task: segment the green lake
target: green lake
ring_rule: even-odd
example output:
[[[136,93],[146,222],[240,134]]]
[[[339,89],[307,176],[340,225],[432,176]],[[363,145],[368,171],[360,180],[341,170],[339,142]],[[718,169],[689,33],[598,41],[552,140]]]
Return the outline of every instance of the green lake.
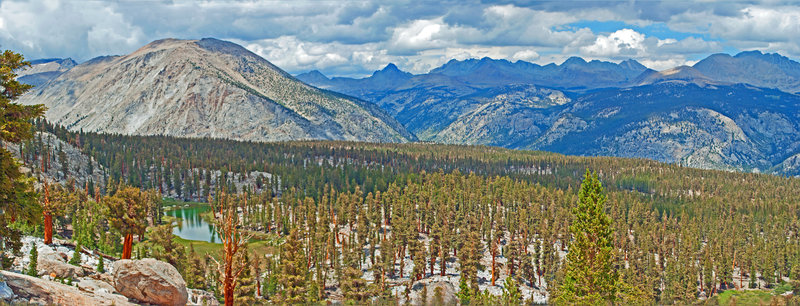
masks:
[[[177,206],[173,208],[165,208],[165,215],[178,218],[178,224],[173,230],[173,234],[187,240],[204,241],[214,243],[219,243],[219,239],[216,233],[214,226],[201,218],[200,214],[211,209],[209,205],[187,205],[185,206]]]

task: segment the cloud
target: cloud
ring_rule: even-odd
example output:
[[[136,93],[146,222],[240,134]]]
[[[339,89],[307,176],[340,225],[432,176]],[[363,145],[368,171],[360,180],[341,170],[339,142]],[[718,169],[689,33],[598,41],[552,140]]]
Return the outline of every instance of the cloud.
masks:
[[[531,62],[539,58],[540,56],[538,53],[533,50],[523,50],[516,52],[512,57],[513,59],[518,60],[522,60]]]
[[[418,51],[436,48],[440,48],[453,43],[451,39],[452,31],[448,25],[444,24],[441,18],[430,20],[416,20],[406,25],[400,26],[395,28],[389,44],[391,48],[390,52],[397,54],[412,54]]]
[[[327,1],[306,0],[284,1],[175,0],[171,1],[135,1],[1,0],[0,5],[0,46],[22,52],[27,58],[72,57],[80,61],[101,55],[126,54],[153,40],[169,37],[191,39],[214,37],[237,42],[293,73],[318,69],[329,75],[364,76],[392,61],[404,70],[423,73],[454,58],[478,58],[484,56],[541,63],[560,62],[570,56],[616,61],[634,58],[654,68],[672,64],[687,63],[721,50],[760,50],[800,56],[800,8],[790,1],[605,1],[445,0],[439,2],[399,0]],[[611,29],[592,26],[574,26],[586,22],[614,22],[617,26]]]
[[[82,59],[102,54],[113,54],[130,52],[147,42],[141,28],[129,22],[121,12],[113,5],[100,7],[84,6],[83,2],[61,1],[27,2],[4,1],[0,5],[0,17],[3,21],[0,30],[0,43],[2,47],[22,52],[30,58],[72,56]]]
[[[795,6],[775,7],[750,6],[739,9],[735,15],[718,15],[711,11],[688,12],[672,17],[668,24],[673,28],[681,31],[704,32],[716,37],[728,40],[741,41],[778,42],[797,41],[797,34],[800,30],[800,7]]]
[[[695,54],[704,54],[718,51],[722,49],[718,42],[708,41],[695,37],[688,37],[680,40],[672,38],[662,39],[651,37],[631,29],[620,29],[608,35],[598,35],[594,43],[580,48],[580,55],[592,59],[605,59],[620,60],[631,58],[638,60],[644,65],[652,69],[659,70],[667,69],[682,65],[692,65],[697,60],[693,60],[688,57]]]
[[[579,48],[583,54],[592,56],[607,57],[623,55],[631,56],[635,56],[647,51],[644,45],[645,37],[646,36],[631,29],[621,29],[607,36],[599,35],[593,44]]]
[[[347,64],[352,58],[346,47],[339,44],[326,44],[302,41],[293,36],[283,36],[275,39],[268,39],[247,43],[242,43],[245,47],[257,54],[271,61],[280,67],[290,67],[294,70],[309,69],[323,69]]]

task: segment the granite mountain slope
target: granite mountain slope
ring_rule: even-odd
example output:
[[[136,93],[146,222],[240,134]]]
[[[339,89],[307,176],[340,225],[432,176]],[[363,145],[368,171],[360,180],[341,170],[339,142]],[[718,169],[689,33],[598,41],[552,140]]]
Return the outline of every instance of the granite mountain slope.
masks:
[[[48,107],[46,118],[74,130],[143,135],[161,135],[224,138],[255,141],[274,141],[308,139],[335,139],[380,142],[403,142],[416,139],[398,122],[374,105],[354,98],[323,90],[304,84],[262,58],[236,44],[214,39],[190,40],[165,39],[153,42],[128,55],[100,57],[78,65],[25,95],[19,100],[25,104],[41,103]]]

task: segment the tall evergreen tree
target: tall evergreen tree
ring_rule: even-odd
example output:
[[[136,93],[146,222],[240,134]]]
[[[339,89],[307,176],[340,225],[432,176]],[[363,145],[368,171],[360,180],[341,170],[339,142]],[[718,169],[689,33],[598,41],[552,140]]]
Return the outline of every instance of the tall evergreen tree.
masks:
[[[280,255],[280,263],[278,279],[279,283],[282,288],[273,298],[273,302],[280,304],[303,304],[306,300],[306,287],[307,269],[306,258],[302,246],[302,242],[297,229],[292,229],[282,247]]]
[[[250,265],[250,260],[247,250],[243,250],[244,260],[241,262],[246,266],[243,271],[236,280],[234,304],[237,305],[254,305],[256,302],[256,293],[257,285],[254,273],[255,266]]]
[[[371,294],[367,287],[367,281],[362,277],[363,273],[360,267],[358,252],[345,250],[344,259],[343,275],[339,282],[345,299],[358,304],[364,303],[368,299]]]
[[[36,246],[33,242],[31,250],[29,254],[29,265],[25,274],[29,275],[30,276],[38,277],[38,251]]]
[[[464,247],[459,254],[460,255],[461,269],[462,270],[461,277],[463,281],[466,285],[470,292],[474,294],[478,293],[478,279],[477,274],[481,267],[480,262],[483,252],[480,236],[474,216],[472,216],[470,222],[470,227],[465,235],[467,236]]]
[[[20,170],[20,164],[3,145],[0,149],[0,246],[17,252],[21,246],[21,231],[14,227],[8,226],[14,222],[23,222],[31,225],[38,222],[41,213],[36,194],[32,187],[32,180],[27,178]],[[33,138],[31,120],[44,114],[45,108],[41,105],[26,106],[12,102],[32,87],[17,81],[15,72],[30,65],[21,54],[6,50],[0,56],[0,112],[0,142],[20,143],[25,140]]]
[[[586,170],[579,194],[579,199],[577,205],[573,210],[574,220],[570,228],[573,238],[570,244],[566,260],[565,275],[563,282],[556,292],[555,302],[560,303],[594,304],[613,303],[616,298],[620,281],[619,276],[613,265],[614,250],[613,245],[614,230],[611,223],[611,219],[605,212],[606,197],[597,174]]]
[[[78,241],[76,244],[73,254],[68,263],[77,266],[79,266],[81,262],[81,253],[82,247],[80,242]]]

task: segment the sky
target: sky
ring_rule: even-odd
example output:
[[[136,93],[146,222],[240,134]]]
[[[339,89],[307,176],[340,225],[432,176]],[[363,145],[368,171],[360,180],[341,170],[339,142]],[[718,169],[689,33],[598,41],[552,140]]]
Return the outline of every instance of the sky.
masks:
[[[543,1],[502,0],[376,1],[317,0],[273,1],[159,1],[153,0],[119,1],[49,0],[35,1],[0,0],[0,48],[21,52],[28,59],[70,57],[80,62],[97,56],[127,54],[154,40],[165,38],[195,39],[210,37],[236,42],[293,74],[317,69],[329,76],[366,76],[392,62],[402,70],[414,73],[425,73],[451,60],[488,57],[513,61],[522,60],[539,64],[560,63],[572,56],[616,62],[632,58],[653,69],[660,70],[693,63],[713,53],[735,53],[752,50],[778,53],[796,60],[800,57],[800,1],[653,1],[597,1],[575,0]]]

